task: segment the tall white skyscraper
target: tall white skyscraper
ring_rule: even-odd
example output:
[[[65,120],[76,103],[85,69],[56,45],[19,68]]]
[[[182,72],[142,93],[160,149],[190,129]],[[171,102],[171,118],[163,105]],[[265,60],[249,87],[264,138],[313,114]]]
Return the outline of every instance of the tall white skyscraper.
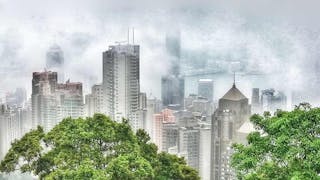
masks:
[[[139,97],[140,91],[140,67],[139,63],[140,59],[140,49],[139,45],[125,44],[127,45],[121,45],[109,46],[109,49],[103,53],[103,83],[102,83],[104,94],[104,112],[116,121],[121,121],[123,117],[129,119],[130,124],[134,130],[142,128],[143,124],[140,111]]]

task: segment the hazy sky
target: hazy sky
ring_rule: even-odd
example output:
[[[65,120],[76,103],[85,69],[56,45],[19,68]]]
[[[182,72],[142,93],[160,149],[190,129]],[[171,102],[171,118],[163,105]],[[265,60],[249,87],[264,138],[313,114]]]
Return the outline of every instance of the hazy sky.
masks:
[[[54,43],[60,45],[64,52],[66,65],[66,75],[73,81],[83,82],[86,90],[94,83],[99,83],[102,79],[102,52],[116,41],[126,40],[128,27],[135,27],[135,42],[141,46],[141,90],[160,97],[160,78],[162,74],[166,73],[168,65],[164,47],[165,33],[173,27],[181,27],[182,51],[195,56],[192,61],[198,62],[197,55],[201,54],[208,61],[220,59],[247,61],[251,69],[257,69],[269,74],[274,87],[280,89],[290,88],[295,90],[306,89],[314,91],[318,87],[315,80],[317,69],[316,64],[319,58],[319,46],[320,14],[318,1],[262,0],[258,2],[254,0],[228,1],[205,1],[167,0],[156,2],[147,0],[143,1],[129,0],[125,1],[99,0],[27,0],[0,0],[0,94],[22,86],[27,88],[30,95],[32,71],[42,71],[45,66],[45,52]]]

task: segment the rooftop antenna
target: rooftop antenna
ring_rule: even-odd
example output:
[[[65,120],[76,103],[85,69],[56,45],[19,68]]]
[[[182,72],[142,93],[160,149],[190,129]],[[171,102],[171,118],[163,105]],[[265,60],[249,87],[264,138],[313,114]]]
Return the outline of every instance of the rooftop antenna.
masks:
[[[132,42],[134,45],[134,28],[132,28],[132,32],[133,40],[132,38],[133,42]]]
[[[233,87],[236,87],[235,82],[235,80],[236,76],[235,78],[236,75],[234,70],[233,79]]]

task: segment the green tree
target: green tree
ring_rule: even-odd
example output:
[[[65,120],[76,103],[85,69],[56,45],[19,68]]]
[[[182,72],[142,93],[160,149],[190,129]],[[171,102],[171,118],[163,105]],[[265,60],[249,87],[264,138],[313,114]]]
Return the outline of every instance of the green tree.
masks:
[[[232,165],[236,170],[239,179],[316,179],[320,179],[320,108],[312,108],[308,103],[298,105],[292,112],[278,111],[272,117],[270,113],[266,113],[262,116],[258,115],[254,115],[251,117],[251,121],[259,131],[249,134],[247,138],[248,142],[248,145],[238,144],[234,144],[233,147],[235,152],[232,157]]]
[[[14,141],[9,151],[0,165],[0,171],[6,173],[18,171],[23,173],[30,172],[36,175],[41,179],[80,179],[84,180],[95,179],[101,180],[110,179],[143,179],[179,179],[183,180],[192,179],[199,179],[198,174],[195,170],[187,166],[184,160],[175,156],[164,153],[157,154],[157,146],[149,142],[151,137],[143,130],[138,130],[136,134],[132,131],[127,120],[124,119],[122,123],[118,123],[101,114],[96,114],[93,118],[80,119],[65,118],[49,132],[45,133],[41,127],[31,131],[25,135],[19,140]]]

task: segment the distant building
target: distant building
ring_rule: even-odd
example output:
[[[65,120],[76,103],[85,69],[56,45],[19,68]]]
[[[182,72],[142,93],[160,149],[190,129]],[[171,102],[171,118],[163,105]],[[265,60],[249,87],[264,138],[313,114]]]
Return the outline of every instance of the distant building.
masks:
[[[123,45],[110,46],[108,50],[103,53],[103,81],[102,85],[104,94],[104,112],[108,115],[113,119],[119,122],[124,118],[130,119],[128,120],[133,129],[136,130],[142,128],[141,119],[140,115],[141,115],[139,100],[140,90],[140,49],[139,45],[134,45],[129,44]]]
[[[287,108],[287,98],[283,92],[277,92],[273,89],[265,89],[267,90],[263,90],[261,96],[261,103],[262,111],[268,111],[272,113],[279,109],[284,110],[288,109]]]
[[[78,82],[70,82],[69,79],[66,83],[57,85],[57,88],[55,93],[57,98],[57,103],[58,109],[57,114],[58,112],[57,122],[59,122],[63,119],[67,117],[76,118],[83,117],[84,115],[83,91],[82,87],[82,83]]]
[[[153,135],[154,143],[158,146],[159,150],[162,150],[163,148],[163,124],[170,123],[174,123],[176,122],[175,117],[173,113],[175,112],[169,109],[165,109],[160,112],[161,113],[155,114],[153,116]]]
[[[62,50],[59,45],[53,44],[48,50],[46,56],[46,67],[48,70],[58,72],[59,76],[58,82],[64,82],[64,55]]]
[[[199,170],[199,146],[200,132],[199,128],[193,127],[180,127],[179,130],[179,138],[178,149],[180,153],[186,152],[184,158],[185,156],[188,165],[198,170]]]
[[[252,91],[252,97],[251,108],[252,108],[251,110],[253,114],[255,113],[260,114],[261,112],[260,94],[260,92],[259,88],[253,88]]]
[[[238,129],[249,119],[250,115],[250,110],[251,108],[246,97],[237,89],[234,83],[232,87],[219,101],[218,109],[217,109],[212,117],[212,121],[211,152],[211,180],[231,179],[235,179],[235,174],[230,165],[231,146],[237,139],[238,134]]]
[[[168,75],[167,76],[163,76],[161,80],[161,92],[162,102],[164,106],[175,105],[180,105],[181,108],[183,106],[184,96],[184,79],[176,76]]]
[[[206,123],[202,123],[201,122],[199,132],[200,130],[199,141],[199,174],[202,180],[210,180],[211,164],[210,160],[211,158],[211,124]]]
[[[0,106],[0,154],[0,161],[2,160],[7,152],[10,148],[11,147],[11,143],[16,139],[17,139],[21,138],[22,132],[22,121],[21,117],[22,115],[21,108],[12,108],[7,105],[3,104],[1,105]]]
[[[161,112],[162,108],[162,102],[154,97],[155,98],[149,99],[147,99],[147,112],[145,124],[145,129],[147,133],[148,131],[149,136],[151,137],[151,141],[154,142],[155,142],[154,137],[155,137],[154,133],[154,129],[153,128],[155,123],[154,118],[154,114],[159,114]]]
[[[161,77],[161,99],[164,106],[175,105],[179,105],[180,109],[181,108],[183,107],[184,95],[184,88],[185,84],[184,82],[184,78],[180,76],[180,60],[181,56],[180,37],[180,31],[178,30],[171,29],[171,31],[167,32],[166,39],[166,47],[170,66],[167,75]]]
[[[58,123],[64,118],[69,117],[76,118],[84,116],[84,109],[83,96],[82,83],[78,82],[70,82],[69,80],[65,83],[57,83],[57,72],[45,71],[43,72],[34,72],[32,82],[32,96],[31,100],[32,114],[32,127],[34,128],[39,125],[43,127],[45,131],[49,131]]]
[[[103,90],[102,85],[98,84],[94,85],[93,85],[91,90],[91,94],[86,95],[85,100],[86,116],[92,117],[95,113],[103,113],[103,105],[104,107],[103,100]]]
[[[57,86],[57,72],[46,71],[44,72],[34,72],[33,74],[32,85],[32,127],[35,128],[39,125],[43,126],[46,131],[50,130],[56,124],[57,118],[57,103],[55,93]]]
[[[213,102],[213,80],[211,79],[200,79],[198,82],[198,95],[208,99],[208,101]]]

